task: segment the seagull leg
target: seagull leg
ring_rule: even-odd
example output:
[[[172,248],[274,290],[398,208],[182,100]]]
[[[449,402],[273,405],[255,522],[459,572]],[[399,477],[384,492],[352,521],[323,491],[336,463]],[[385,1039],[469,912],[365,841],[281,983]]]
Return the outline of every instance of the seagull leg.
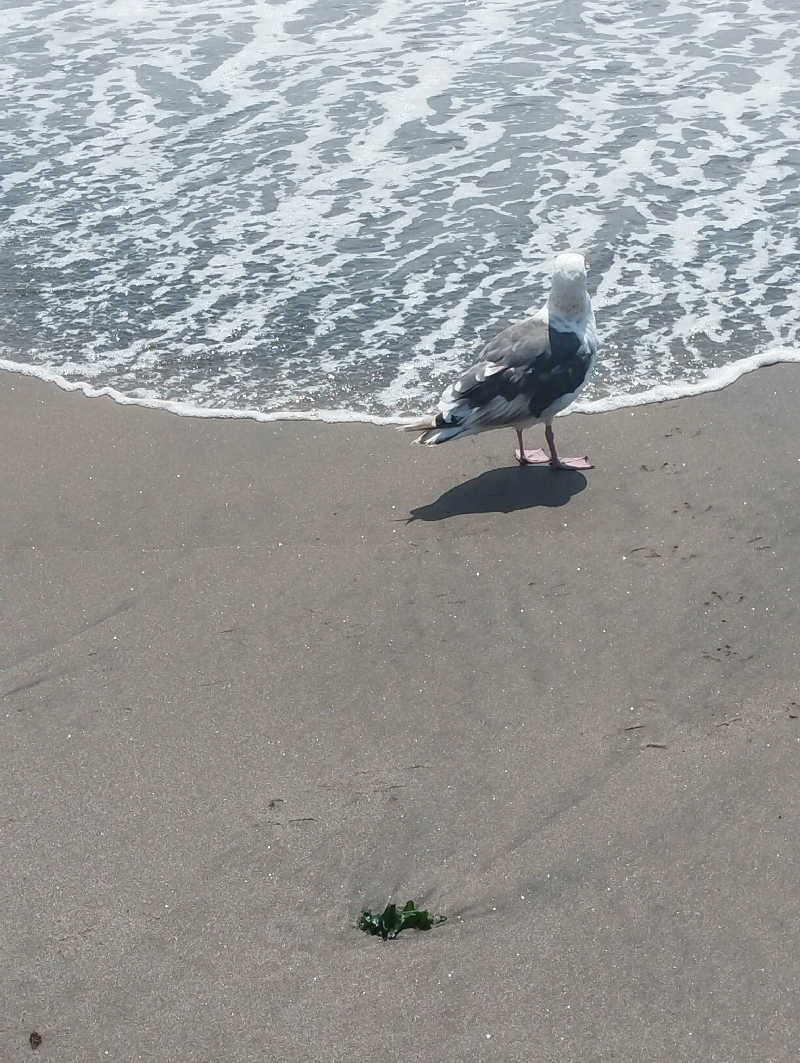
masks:
[[[552,468],[557,469],[589,469],[593,467],[586,456],[577,458],[562,458],[558,455],[555,444],[554,436],[551,424],[547,424],[545,431],[546,440],[550,453],[549,463]]]
[[[519,449],[515,451],[515,458],[520,465],[535,465],[548,464],[550,460],[542,449],[530,450],[525,450],[523,442],[522,430],[515,428],[519,444]]]

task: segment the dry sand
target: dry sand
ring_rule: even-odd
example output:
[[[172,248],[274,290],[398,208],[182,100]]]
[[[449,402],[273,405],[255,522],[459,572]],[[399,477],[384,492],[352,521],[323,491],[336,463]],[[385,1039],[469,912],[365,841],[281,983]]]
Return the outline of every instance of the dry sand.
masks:
[[[627,412],[560,420],[558,438],[565,452],[589,450],[598,467],[585,475],[511,467],[511,431],[434,449],[410,448],[403,434],[367,426],[193,420],[89,398],[8,373],[1,376],[2,652],[0,1060],[30,1060],[29,1033],[43,1036],[34,1059],[64,1061],[456,1060],[779,1061],[797,1059],[800,946],[797,916],[800,755],[797,595],[800,590],[800,370],[780,367],[760,371],[721,393]],[[354,928],[360,909],[410,897],[449,917],[445,925],[384,943]]]

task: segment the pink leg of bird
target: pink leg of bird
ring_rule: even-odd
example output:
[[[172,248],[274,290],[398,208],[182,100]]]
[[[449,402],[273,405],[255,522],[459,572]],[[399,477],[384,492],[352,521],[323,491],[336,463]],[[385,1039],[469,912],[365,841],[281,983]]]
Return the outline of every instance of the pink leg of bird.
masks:
[[[575,458],[563,458],[559,456],[556,449],[552,426],[548,424],[545,431],[547,444],[550,451],[550,458],[549,463],[552,468],[557,469],[569,469],[573,470],[586,469],[590,469],[594,467],[589,461],[587,456]]]
[[[549,464],[550,459],[543,449],[527,450],[524,448],[522,431],[515,428],[519,443],[519,448],[515,452],[515,458],[520,465],[536,465]]]

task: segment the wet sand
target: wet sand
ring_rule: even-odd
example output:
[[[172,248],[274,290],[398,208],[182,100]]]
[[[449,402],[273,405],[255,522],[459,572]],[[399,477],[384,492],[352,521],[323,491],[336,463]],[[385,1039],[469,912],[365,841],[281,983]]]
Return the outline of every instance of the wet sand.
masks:
[[[409,447],[407,435],[371,426],[195,420],[89,398],[8,373],[0,377],[0,433],[3,455],[0,819],[3,840],[0,1059],[31,1059],[30,1032],[42,1034],[36,1058],[62,1061],[453,1060],[576,1061],[795,1060],[800,953],[796,914],[800,756],[797,599],[800,534],[800,369],[765,368],[720,393],[619,413],[558,419],[557,436],[564,452],[589,453],[598,467],[585,474],[514,468],[512,431],[429,449]],[[448,917],[443,925],[384,943],[354,928],[360,909],[411,898]]]

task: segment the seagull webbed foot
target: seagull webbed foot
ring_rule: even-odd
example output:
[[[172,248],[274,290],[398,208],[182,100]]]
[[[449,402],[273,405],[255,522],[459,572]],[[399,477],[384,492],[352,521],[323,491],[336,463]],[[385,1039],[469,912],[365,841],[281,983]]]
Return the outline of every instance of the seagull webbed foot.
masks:
[[[515,452],[515,459],[521,465],[538,465],[549,464],[550,459],[543,449],[517,449]]]
[[[594,467],[587,456],[572,458],[551,458],[548,462],[551,468],[555,469],[578,470],[592,469]]]

